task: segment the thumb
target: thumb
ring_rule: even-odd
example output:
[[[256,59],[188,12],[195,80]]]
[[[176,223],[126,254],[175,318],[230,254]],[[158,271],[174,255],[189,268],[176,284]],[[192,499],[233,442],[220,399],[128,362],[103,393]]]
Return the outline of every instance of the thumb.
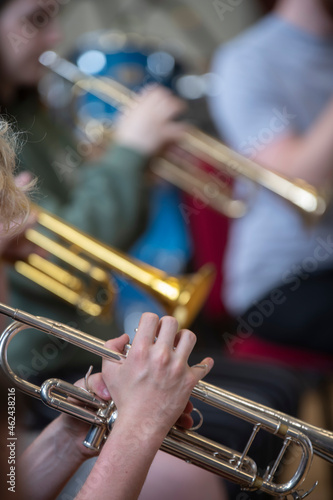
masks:
[[[19,173],[15,178],[15,185],[20,188],[22,188],[24,187],[32,181],[33,177],[31,173],[27,171],[26,171]]]
[[[197,381],[201,380],[202,379],[210,372],[213,367],[214,363],[213,359],[209,357],[208,357],[200,361],[202,362],[191,367],[191,370],[194,371]]]
[[[122,354],[124,351],[125,346],[130,340],[128,335],[126,334],[121,335],[121,336],[114,339],[109,340],[105,343],[105,347],[106,347],[111,350],[115,351]]]

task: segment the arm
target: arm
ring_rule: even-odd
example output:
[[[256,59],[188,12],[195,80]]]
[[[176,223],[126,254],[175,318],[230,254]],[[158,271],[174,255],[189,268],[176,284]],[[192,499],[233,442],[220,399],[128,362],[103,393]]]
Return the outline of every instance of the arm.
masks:
[[[62,414],[48,425],[23,453],[19,460],[19,479],[25,490],[28,498],[34,498],[34,500],[52,500],[57,497],[67,482],[84,462],[96,454],[82,445],[89,429],[90,425],[66,414]],[[103,380],[102,375],[98,373],[93,375],[89,379],[89,383],[93,391],[102,399],[109,400],[110,394]],[[109,342],[110,349],[120,351],[128,340],[127,334],[115,339]],[[83,379],[74,384],[85,388]],[[38,483],[34,478],[39,477]]]
[[[333,118],[333,93],[325,105],[324,96],[321,113],[319,106],[316,118],[311,121],[311,117],[315,115],[315,111],[306,112],[306,99],[310,92],[302,94],[301,74],[306,75],[306,71],[300,71],[299,80],[293,84],[287,86],[282,68],[283,61],[272,64],[264,50],[256,50],[252,43],[249,49],[243,43],[239,45],[232,44],[230,49],[224,48],[216,53],[213,63],[213,69],[221,78],[221,92],[210,100],[211,113],[222,137],[235,149],[266,167],[289,177],[302,178],[312,184],[320,186],[332,180],[333,140],[332,124]]]
[[[53,500],[58,496],[65,485],[86,459],[89,458],[88,451],[82,450],[82,442],[89,428],[89,426],[65,415],[61,415],[45,428],[44,430],[25,451],[20,458],[18,468],[18,477],[22,490],[25,491],[26,498],[34,498],[34,500]],[[71,420],[74,430],[81,429],[76,440],[72,432],[68,429],[67,420]]]
[[[254,160],[266,167],[284,175],[303,179],[310,183],[319,187],[332,183],[333,177],[333,97],[328,105],[309,130],[302,135],[290,132],[266,146],[264,150],[257,153]]]
[[[186,363],[195,343],[195,336],[191,331],[184,330],[177,334],[178,325],[174,318],[166,317],[159,321],[157,316],[152,314],[144,314],[126,361],[121,364],[104,362],[103,375],[113,399],[118,407],[118,417],[97,461],[76,499],[81,500],[92,497],[96,500],[103,500],[109,495],[114,500],[133,500],[138,497],[151,463],[163,440],[170,428],[182,414],[193,388],[201,378],[207,374],[213,365],[212,359],[207,358],[202,362],[203,367],[195,366],[191,368]],[[158,334],[156,342],[153,341]]]

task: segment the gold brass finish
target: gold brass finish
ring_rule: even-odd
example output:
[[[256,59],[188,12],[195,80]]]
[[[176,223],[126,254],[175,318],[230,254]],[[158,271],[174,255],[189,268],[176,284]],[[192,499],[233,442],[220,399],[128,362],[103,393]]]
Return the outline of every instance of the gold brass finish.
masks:
[[[290,179],[265,168],[246,158],[225,146],[221,142],[193,127],[186,134],[184,139],[179,145],[181,150],[211,165],[218,171],[233,177],[243,177],[255,183],[268,189],[287,200],[306,213],[314,215],[321,215],[325,212],[327,203],[324,197],[312,186],[300,179]],[[73,84],[75,88],[79,88],[94,95],[113,106],[120,108],[134,105],[135,94],[121,84],[109,78],[96,78],[85,74],[75,65],[60,57],[54,52],[49,51],[41,55],[40,63]],[[232,206],[228,207],[225,197],[229,198],[228,189],[223,187],[221,191],[222,203],[213,202],[213,207],[220,211],[226,207],[226,214],[230,217],[241,217],[246,211],[246,203],[242,200],[230,200]],[[175,158],[174,152],[166,151],[165,158],[175,164],[180,162],[180,168],[184,168],[182,156]],[[205,191],[205,184],[211,184],[214,178],[212,174],[201,175],[201,192]],[[161,177],[168,177],[169,182],[174,182],[179,187],[179,174],[173,174],[169,172]],[[197,179],[194,184],[188,183],[186,191],[191,194],[197,187]],[[210,205],[209,196],[205,195],[203,200]],[[186,183],[191,179],[187,177]],[[191,178],[195,178],[195,172]],[[223,185],[220,180],[218,184]],[[162,165],[159,170],[163,170]]]
[[[53,255],[83,275],[83,279],[76,278],[69,271],[65,271],[58,266],[37,255],[31,255],[27,262],[17,261],[14,268],[20,273],[66,301],[93,316],[107,315],[110,307],[110,300],[105,304],[99,304],[94,298],[97,290],[103,289],[106,296],[113,296],[114,292],[110,272],[113,271],[133,281],[149,292],[164,306],[166,313],[175,316],[181,328],[188,326],[199,311],[209,292],[215,276],[214,266],[208,264],[202,267],[197,273],[178,277],[170,276],[163,271],[134,259],[129,259],[126,255],[91,237],[41,208],[33,205],[33,210],[37,213],[38,223],[52,233],[52,237],[45,236],[38,231],[29,229],[26,234],[27,239]],[[85,282],[87,277],[91,279],[90,286]],[[62,241],[57,242],[53,241],[55,236]]]

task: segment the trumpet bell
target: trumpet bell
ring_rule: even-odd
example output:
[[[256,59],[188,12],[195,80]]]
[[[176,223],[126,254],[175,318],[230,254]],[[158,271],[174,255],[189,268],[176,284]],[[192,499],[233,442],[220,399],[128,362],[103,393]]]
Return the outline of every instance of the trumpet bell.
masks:
[[[37,255],[30,255],[27,262],[19,261],[15,263],[15,269],[22,275],[30,279],[58,297],[73,305],[88,314],[97,317],[110,315],[110,305],[115,292],[110,272],[118,273],[123,278],[129,279],[151,294],[158,300],[165,309],[166,313],[175,316],[181,329],[188,326],[193,320],[205,301],[214,281],[215,275],[214,265],[206,264],[194,274],[179,276],[169,276],[166,272],[137,260],[130,258],[111,247],[98,241],[39,207],[33,205],[33,210],[37,213],[39,226],[51,232],[49,237],[38,231],[30,228],[26,233],[27,239],[56,257],[58,261],[68,267],[64,269],[58,265]],[[98,301],[98,297],[106,297],[105,301]],[[73,271],[74,271],[82,277],[73,276]]]

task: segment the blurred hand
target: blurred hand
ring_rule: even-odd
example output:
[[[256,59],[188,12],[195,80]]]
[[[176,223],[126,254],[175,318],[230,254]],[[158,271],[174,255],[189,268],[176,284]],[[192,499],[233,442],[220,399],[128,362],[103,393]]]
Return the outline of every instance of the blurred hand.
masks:
[[[114,136],[117,143],[137,150],[148,156],[156,154],[167,145],[179,140],[181,136],[187,129],[187,125],[183,122],[176,122],[175,119],[186,110],[186,103],[174,96],[166,87],[157,86],[150,86],[137,96],[135,105],[127,110],[120,118]]]

